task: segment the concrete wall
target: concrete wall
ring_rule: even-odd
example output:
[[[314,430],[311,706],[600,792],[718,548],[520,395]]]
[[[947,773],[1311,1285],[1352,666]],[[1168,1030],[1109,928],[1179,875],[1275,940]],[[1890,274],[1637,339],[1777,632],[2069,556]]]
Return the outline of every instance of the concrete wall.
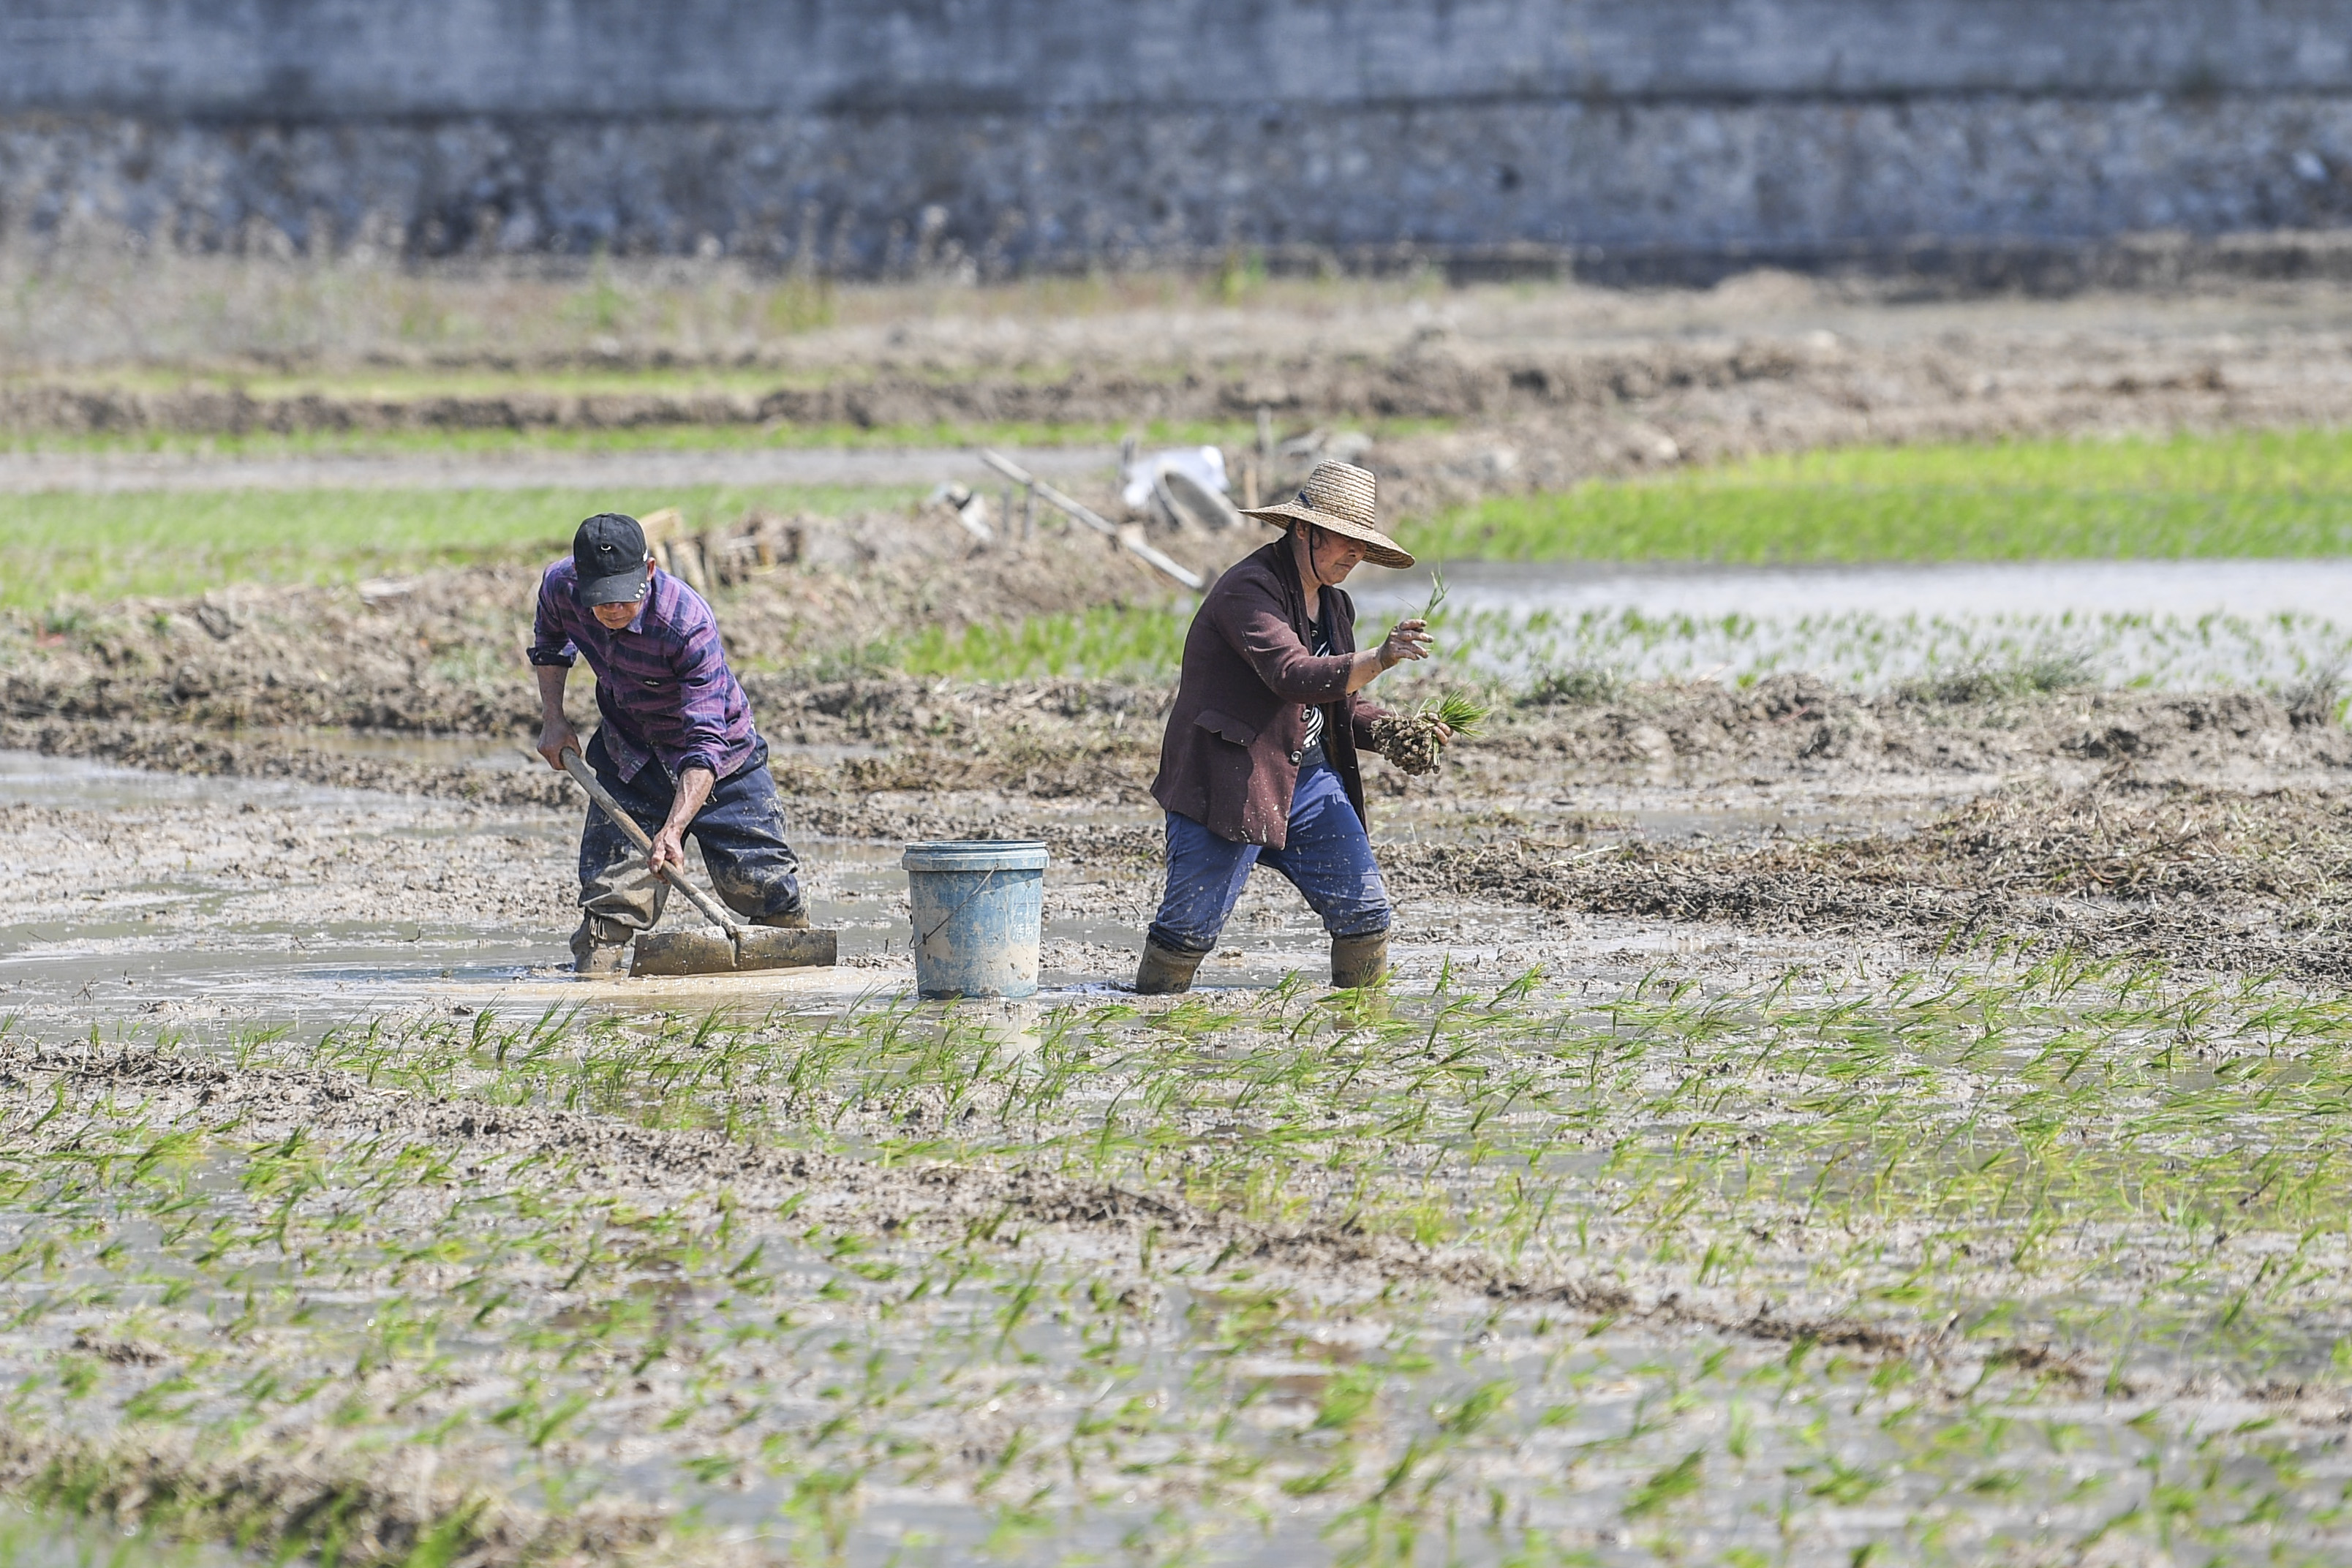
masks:
[[[373,244],[408,251],[723,249],[847,271],[1203,253],[1235,245],[1472,250],[1516,245],[1708,254],[1893,245],[1918,238],[2072,240],[2139,230],[2336,226],[2352,214],[2352,0],[0,0],[0,239],[122,225],[194,247]]]

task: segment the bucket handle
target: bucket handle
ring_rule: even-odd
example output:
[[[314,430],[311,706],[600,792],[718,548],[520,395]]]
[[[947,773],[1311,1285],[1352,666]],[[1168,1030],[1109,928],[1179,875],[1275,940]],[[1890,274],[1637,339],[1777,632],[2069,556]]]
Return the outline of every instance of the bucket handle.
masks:
[[[938,921],[929,931],[921,933],[916,937],[912,945],[917,951],[920,950],[986,889],[999,868],[991,868],[985,872],[981,880],[965,898]]]

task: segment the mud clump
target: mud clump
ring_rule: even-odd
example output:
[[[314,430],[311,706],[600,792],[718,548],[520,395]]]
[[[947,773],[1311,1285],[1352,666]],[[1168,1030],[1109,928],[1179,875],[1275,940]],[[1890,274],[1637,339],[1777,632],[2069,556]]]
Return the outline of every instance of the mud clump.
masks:
[[[1495,714],[1479,735],[1433,750],[1429,727],[1367,773],[1368,788],[1394,797],[1409,776],[1431,777],[1439,796],[1459,800],[1580,784],[1699,787],[1727,782],[1854,785],[1873,779],[2112,774],[2146,784],[2183,783],[2251,787],[2326,781],[2352,765],[2352,735],[2257,692],[2057,692],[1958,702],[1853,694],[1804,675],[1777,675],[1748,690],[1668,683],[1626,686],[1602,704],[1527,704]],[[853,795],[985,790],[1037,801],[1089,800],[1150,810],[1147,793],[1172,689],[1158,684],[1071,679],[981,683],[877,673],[814,680],[805,673],[753,670],[743,677],[781,788],[810,809]],[[475,692],[474,719],[425,731],[492,736],[514,754],[512,770],[351,753],[290,725],[276,729],[207,721],[202,702],[174,710],[170,687],[110,683],[110,700],[40,710],[40,671],[12,673],[26,706],[0,718],[0,745],[177,773],[270,778],[513,805],[569,806],[568,785],[525,756],[531,732],[519,653],[515,670]],[[373,706],[344,707],[268,685],[267,673],[240,675],[253,701],[284,700],[319,723],[362,724]],[[1380,738],[1393,739],[1398,723],[1383,720]]]
[[[2331,773],[2352,766],[2352,734],[2331,723],[2312,721],[2267,694],[2243,690],[2170,693],[1955,686],[1931,694],[1909,689],[1866,696],[1801,672],[1789,671],[1739,690],[1709,683],[1657,682],[1616,687],[1598,702],[1529,701],[1506,713],[1460,758],[1464,766],[1481,777],[1533,777],[1548,767],[1567,777],[1698,784],[1764,774],[1824,780],[1912,775],[2008,773],[2078,764],[2103,769],[2124,763],[2142,781],[2259,783],[2276,773]]]
[[[1389,715],[1374,721],[1368,730],[1371,748],[1405,774],[1419,776],[1436,772],[1445,742],[1444,725],[1433,714]]]
[[[463,1562],[482,1568],[553,1561],[609,1561],[652,1547],[671,1534],[671,1523],[656,1510],[596,1502],[559,1519],[435,1473],[430,1451],[411,1447],[390,1456],[366,1454],[362,1445],[335,1441],[324,1427],[295,1441],[257,1445],[243,1453],[204,1452],[194,1440],[167,1433],[103,1441],[61,1433],[0,1431],[0,1486],[39,1503],[59,1503],[170,1539],[233,1541],[252,1547],[277,1547],[280,1560],[331,1542],[329,1555],[359,1565]]]
[[[1383,852],[1384,866],[1397,883],[1557,910],[1797,932],[1826,941],[1889,935],[1919,945],[2008,941],[2032,949],[2071,945],[2099,955],[2156,959],[2209,971],[2284,973],[2335,981],[2352,974],[2352,947],[2337,935],[2352,914],[2352,797],[2314,792],[2135,786],[2064,789],[2040,783],[2002,791],[1945,813],[1915,833],[1852,839],[1776,839],[1760,846],[1628,842],[1595,852],[1579,843],[1524,838],[1476,845],[1402,846]]]

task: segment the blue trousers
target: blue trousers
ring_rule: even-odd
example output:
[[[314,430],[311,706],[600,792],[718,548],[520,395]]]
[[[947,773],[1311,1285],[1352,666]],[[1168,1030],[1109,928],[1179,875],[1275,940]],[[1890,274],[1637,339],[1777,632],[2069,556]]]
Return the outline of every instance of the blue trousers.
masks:
[[[1194,820],[1171,812],[1166,817],[1168,867],[1166,890],[1149,938],[1162,949],[1195,952],[1213,951],[1254,866],[1264,863],[1293,882],[1334,937],[1365,937],[1389,929],[1392,913],[1363,823],[1328,765],[1302,768],[1292,805],[1283,849],[1223,840]]]
[[[714,784],[712,794],[686,833],[699,845],[717,896],[739,915],[754,922],[802,910],[797,856],[783,837],[783,812],[762,750],[757,762]],[[593,804],[588,809],[580,847],[581,907],[593,941],[615,945],[657,923],[670,890],[667,880],[652,875],[644,854]],[[599,731],[583,752],[597,778],[650,837],[666,820],[676,793],[672,781],[657,763],[649,762],[626,782],[615,772]]]

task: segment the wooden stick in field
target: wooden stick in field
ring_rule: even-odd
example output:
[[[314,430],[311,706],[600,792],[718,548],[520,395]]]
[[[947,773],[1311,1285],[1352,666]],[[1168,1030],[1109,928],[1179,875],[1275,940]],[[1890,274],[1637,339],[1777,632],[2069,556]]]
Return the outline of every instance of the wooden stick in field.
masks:
[[[1037,496],[1082,524],[1109,539],[1186,588],[1198,593],[1204,585],[1202,577],[1144,542],[1136,531],[1118,528],[1087,507],[992,450],[982,448],[977,453],[982,461],[1006,478],[1031,489]]]

